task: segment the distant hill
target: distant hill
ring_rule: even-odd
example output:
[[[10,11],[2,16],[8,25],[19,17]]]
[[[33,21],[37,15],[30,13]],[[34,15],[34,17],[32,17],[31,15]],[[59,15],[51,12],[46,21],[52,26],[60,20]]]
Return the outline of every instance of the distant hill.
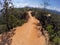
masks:
[[[33,7],[14,8],[17,9],[17,11],[19,10],[19,11],[24,9],[38,10],[39,11],[39,10],[44,12],[44,8],[33,8]],[[53,14],[57,14],[57,15],[60,15],[60,12],[56,10],[51,10],[51,9],[45,9],[45,11],[46,11]],[[0,15],[2,15],[2,13],[0,12]],[[0,10],[1,11],[1,10]]]
[[[46,11],[50,11],[48,12],[56,14],[60,15],[60,12],[56,10],[46,9]]]
[[[46,12],[47,10],[47,12],[55,14],[60,15],[60,12],[56,10],[46,9],[45,10]],[[39,8],[27,7],[23,7],[27,9],[32,9],[44,11],[44,9],[44,8]]]

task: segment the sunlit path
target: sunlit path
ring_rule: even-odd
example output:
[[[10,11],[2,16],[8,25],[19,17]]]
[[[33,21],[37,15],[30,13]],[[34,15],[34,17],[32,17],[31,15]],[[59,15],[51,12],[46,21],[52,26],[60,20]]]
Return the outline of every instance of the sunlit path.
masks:
[[[46,42],[45,38],[41,31],[39,30],[43,27],[41,25],[39,26],[36,25],[40,23],[35,17],[32,17],[31,12],[30,10],[28,13],[29,17],[28,22],[23,25],[24,26],[18,27],[16,29],[15,34],[12,38],[12,44],[10,45],[47,45]]]

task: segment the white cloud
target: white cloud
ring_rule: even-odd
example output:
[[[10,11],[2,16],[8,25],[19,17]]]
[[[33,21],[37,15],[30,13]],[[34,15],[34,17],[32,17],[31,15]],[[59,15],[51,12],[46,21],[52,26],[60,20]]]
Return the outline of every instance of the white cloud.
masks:
[[[56,8],[57,11],[60,11],[60,8]]]
[[[60,8],[48,6],[47,9],[55,10],[60,11]]]
[[[0,11],[3,7],[0,6]]]
[[[14,7],[15,5],[16,8],[27,7],[25,6],[33,7],[36,8],[34,7],[39,8],[44,8],[44,6],[39,4],[35,4],[23,3],[15,3]],[[48,9],[60,11],[60,8],[49,6],[45,7]]]
[[[25,3],[21,2],[23,3],[15,3],[14,6],[18,8],[21,7],[26,7],[27,6],[32,7],[36,8],[34,7],[39,8],[43,8],[44,6],[43,5],[34,3],[35,4],[31,3],[33,4],[29,3]]]
[[[15,3],[15,5],[14,6],[18,8],[21,7],[29,6],[28,5],[28,3]]]
[[[41,5],[36,4],[32,4],[32,5],[29,6],[31,7],[42,8],[44,7]]]

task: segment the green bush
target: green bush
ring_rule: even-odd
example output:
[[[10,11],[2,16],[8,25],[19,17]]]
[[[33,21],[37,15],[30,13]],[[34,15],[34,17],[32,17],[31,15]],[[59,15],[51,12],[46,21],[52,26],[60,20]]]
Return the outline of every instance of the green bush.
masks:
[[[9,15],[8,18],[8,24],[10,29],[14,28],[15,27],[23,25],[26,21],[25,19],[19,19],[17,18],[13,15]],[[6,32],[7,28],[5,23],[4,20],[5,22],[4,18],[2,21],[4,22],[0,23],[0,33]],[[4,23],[4,24],[3,25],[3,23]],[[9,30],[8,29],[8,31],[9,31]]]
[[[56,36],[53,40],[54,45],[60,45],[60,37]]]
[[[7,28],[6,25],[0,25],[0,34],[6,31]]]
[[[26,20],[22,19],[21,20],[17,18],[13,15],[10,15],[9,18],[9,25],[13,27],[20,26],[24,23],[26,22],[24,21]]]

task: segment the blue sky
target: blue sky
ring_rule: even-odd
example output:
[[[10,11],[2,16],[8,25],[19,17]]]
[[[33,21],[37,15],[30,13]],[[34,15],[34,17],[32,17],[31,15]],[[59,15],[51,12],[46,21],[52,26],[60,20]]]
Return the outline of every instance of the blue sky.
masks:
[[[30,6],[31,7],[36,7],[43,8],[43,4],[42,6],[43,2],[43,0],[12,0],[15,7],[19,8],[20,7]],[[51,5],[47,6],[47,9],[50,9],[60,11],[60,0],[50,0],[49,3]]]
[[[23,7],[27,6],[34,7],[38,7],[43,8],[43,4],[42,6],[43,2],[42,0],[13,0],[14,6],[18,8],[19,7]],[[57,10],[60,11],[60,0],[50,0],[49,3],[51,5],[47,6],[47,9]]]

